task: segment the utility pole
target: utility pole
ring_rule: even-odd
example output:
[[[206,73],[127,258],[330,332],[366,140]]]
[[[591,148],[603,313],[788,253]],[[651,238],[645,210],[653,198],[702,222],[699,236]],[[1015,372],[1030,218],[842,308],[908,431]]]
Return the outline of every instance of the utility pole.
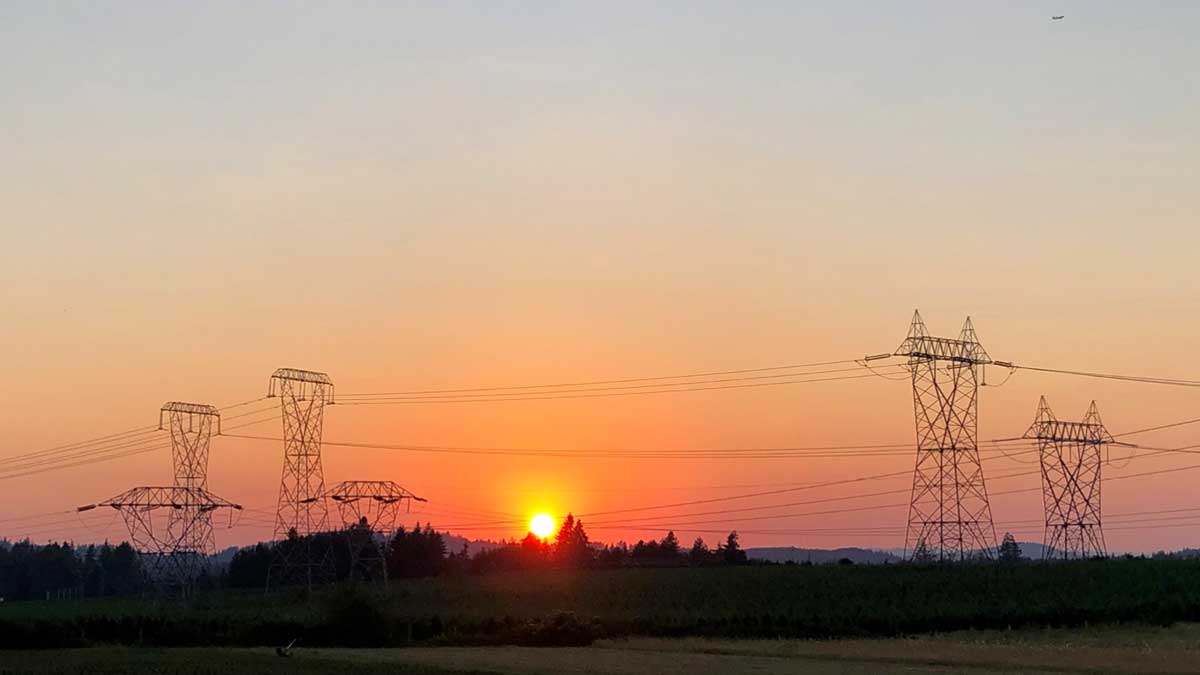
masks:
[[[930,336],[919,312],[914,312],[908,335],[893,355],[906,358],[912,381],[917,441],[917,453],[906,534],[905,548],[908,556],[918,549],[938,562],[963,561],[976,556],[991,558],[995,547],[995,534],[977,442],[979,369],[993,361],[978,340],[969,316],[957,339]]]
[[[207,491],[207,466],[213,425],[220,431],[220,414],[214,406],[169,401],[160,408],[159,431],[167,424],[171,435],[174,485],[134,487],[108,500],[79,507],[80,512],[108,506],[120,513],[129,532],[132,545],[139,555],[147,582],[161,594],[172,590],[184,597],[190,595],[197,580],[207,567],[208,555],[216,551],[211,516],[219,509],[242,510],[241,506],[218,497]]]
[[[328,531],[328,510],[324,498],[324,482],[321,455],[321,445],[324,406],[334,402],[334,385],[326,373],[289,368],[279,368],[270,378],[268,396],[280,398],[283,427],[284,459],[275,526],[276,553],[268,573],[268,586],[303,583],[310,591],[314,582],[332,580],[332,560],[327,546],[315,546],[312,536]]]
[[[188,489],[178,495],[186,500],[197,496],[207,489],[207,474],[210,443],[214,425],[220,434],[220,413],[214,406],[174,401],[164,404],[160,410],[159,430],[167,425],[171,437],[174,486]],[[210,511],[204,509],[202,503],[185,502],[182,508],[170,510],[168,528],[171,538],[177,540],[182,550],[198,553],[203,561],[205,555],[216,550]]]
[[[110,507],[120,513],[130,534],[131,542],[142,562],[144,576],[151,585],[161,591],[178,590],[181,595],[188,595],[202,567],[206,551],[191,547],[197,538],[193,532],[200,520],[172,519],[175,512],[191,507],[206,515],[221,509],[242,510],[241,506],[220,498],[201,488],[172,486],[166,487],[134,487],[104,502],[78,507],[79,513],[101,507]]]
[[[1044,559],[1063,559],[1105,556],[1106,550],[1101,521],[1101,482],[1102,450],[1104,445],[1116,443],[1101,421],[1095,401],[1090,406],[1083,422],[1064,422],[1056,419],[1043,396],[1040,400],[1035,420],[1023,437],[1038,440],[1043,488],[1043,500],[1045,512]]]
[[[407,513],[413,501],[426,502],[424,498],[419,497],[392,481],[343,481],[332,488],[327,495],[337,506],[350,549],[350,577],[369,580],[378,573],[386,586],[388,581],[387,570],[387,558],[392,538],[397,530],[403,504],[403,512]]]

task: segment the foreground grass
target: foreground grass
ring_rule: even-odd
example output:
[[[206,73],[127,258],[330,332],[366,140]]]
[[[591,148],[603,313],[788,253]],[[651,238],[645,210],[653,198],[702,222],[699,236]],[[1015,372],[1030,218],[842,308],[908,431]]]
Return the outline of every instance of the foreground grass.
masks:
[[[970,669],[974,672],[1002,672],[1006,671],[1188,673],[1200,672],[1200,624],[1181,624],[1169,628],[1147,627],[1105,627],[1082,629],[1052,629],[1013,631],[967,631],[896,639],[798,640],[732,640],[687,638],[676,640],[641,638],[597,642],[596,647],[638,653],[699,653],[732,657],[770,657],[788,661],[796,666],[826,664],[874,664],[875,670],[899,668],[937,671],[944,668]]]
[[[280,658],[270,649],[186,648],[169,649],[148,648],[108,648],[25,651],[0,651],[0,674],[5,675],[115,675],[133,672],[163,675],[202,675],[279,674],[298,675],[349,674],[446,675],[473,675],[487,673],[491,671],[424,664],[352,658],[350,650],[329,655],[302,653],[289,658]]]
[[[986,673],[1039,672],[1084,673],[1132,672],[1164,673],[1200,671],[1200,623],[1165,628],[1135,627],[1006,631],[967,631],[910,638],[821,640],[755,640],[638,638],[600,641],[589,647],[547,648],[511,647],[420,647],[400,649],[298,649],[293,657],[281,660],[271,650],[214,648],[162,649],[99,648],[32,652],[0,652],[0,673],[95,673],[149,672],[164,675],[237,675],[241,673],[394,673],[414,675],[441,673],[483,673],[551,675],[594,672],[607,675],[657,675],[676,672],[782,675],[786,673],[831,672],[859,675],[882,672],[939,673],[957,672]]]

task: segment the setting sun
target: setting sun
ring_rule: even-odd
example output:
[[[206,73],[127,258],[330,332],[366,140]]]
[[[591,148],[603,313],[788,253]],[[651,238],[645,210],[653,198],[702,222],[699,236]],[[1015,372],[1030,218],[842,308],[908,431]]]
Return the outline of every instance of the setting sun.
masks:
[[[550,515],[543,513],[537,513],[530,521],[529,529],[533,534],[542,539],[546,539],[554,532],[555,526],[555,521]]]

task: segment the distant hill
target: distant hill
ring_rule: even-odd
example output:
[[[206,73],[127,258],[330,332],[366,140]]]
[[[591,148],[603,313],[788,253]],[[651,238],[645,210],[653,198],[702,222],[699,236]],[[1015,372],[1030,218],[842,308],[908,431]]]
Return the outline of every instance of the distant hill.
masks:
[[[787,562],[821,564],[836,563],[843,559],[848,559],[857,564],[874,564],[897,563],[901,561],[900,557],[889,552],[852,547],[832,549],[812,549],[793,547],[746,548],[748,559],[782,563]]]
[[[1018,545],[1021,550],[1022,557],[1032,560],[1041,560],[1044,548],[1042,544],[1033,542],[1018,542]],[[899,548],[885,550],[889,553],[899,557],[903,557],[906,550]],[[1110,552],[1111,555],[1119,555],[1114,552]]]
[[[1041,543],[1025,542],[1018,542],[1018,545],[1021,550],[1022,557],[1032,560],[1038,560],[1042,559],[1045,547]]]
[[[474,555],[479,552],[494,549],[504,546],[506,544],[487,540],[475,540],[451,534],[447,532],[442,532],[442,537],[445,542],[447,552],[451,554],[460,552],[466,543],[469,555]]]
[[[1156,559],[1166,558],[1183,559],[1191,559],[1200,558],[1200,549],[1190,548],[1186,548],[1180,550],[1168,552],[1164,551],[1159,551],[1150,556]]]
[[[764,547],[747,549],[747,554],[750,559],[754,559],[780,563],[786,562],[822,564],[835,563],[844,558],[849,559],[857,564],[880,564],[901,562],[905,553],[904,549],[894,549],[880,550],[856,548],[820,549],[810,549],[794,547]],[[1044,548],[1042,544],[1031,542],[1018,542],[1023,557],[1032,560],[1038,560],[1042,558]],[[1185,557],[1190,553],[1186,550],[1162,555],[1175,557]]]

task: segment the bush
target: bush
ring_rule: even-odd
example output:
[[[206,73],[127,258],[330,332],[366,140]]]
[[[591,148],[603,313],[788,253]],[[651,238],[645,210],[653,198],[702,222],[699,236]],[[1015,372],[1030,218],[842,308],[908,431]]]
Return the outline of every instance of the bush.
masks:
[[[350,585],[333,594],[327,601],[327,619],[319,628],[319,641],[323,643],[327,640],[336,645],[354,647],[384,646],[390,643],[391,634],[389,618],[385,615],[380,598],[359,585]]]

